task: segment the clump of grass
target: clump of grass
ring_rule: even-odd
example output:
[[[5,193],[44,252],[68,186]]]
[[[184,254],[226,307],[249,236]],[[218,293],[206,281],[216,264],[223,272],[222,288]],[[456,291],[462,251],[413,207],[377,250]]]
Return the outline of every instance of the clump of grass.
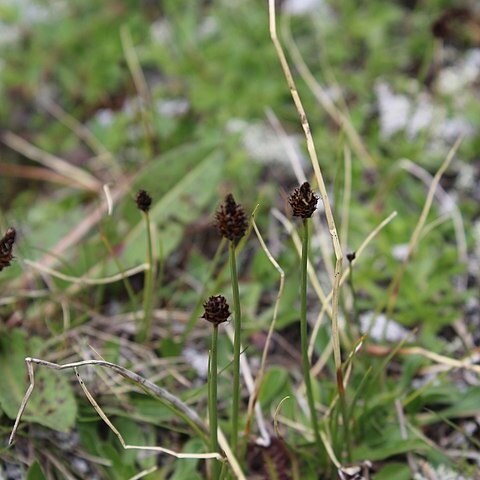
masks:
[[[143,319],[142,323],[139,327],[137,334],[137,340],[142,343],[150,339],[152,319],[153,285],[153,251],[151,231],[151,226],[149,212],[152,201],[151,196],[144,190],[139,190],[135,199],[138,209],[144,214],[147,236],[147,260],[148,268],[145,272],[145,279],[143,305]]]
[[[241,337],[241,312],[237,271],[235,245],[246,233],[248,226],[247,218],[244,210],[242,206],[236,203],[232,194],[228,194],[225,199],[224,203],[220,205],[215,217],[217,229],[223,237],[229,240],[229,259],[232,289],[234,313],[234,345],[233,368],[233,384],[232,417],[231,447],[234,454],[237,454],[239,423],[240,387],[240,359]]]
[[[204,304],[204,313],[201,317],[211,323],[213,328],[212,335],[208,375],[209,387],[208,404],[211,448],[212,452],[218,452],[219,448],[218,441],[217,396],[217,374],[218,366],[217,355],[218,333],[218,326],[227,320],[230,315],[229,306],[225,298],[221,295],[212,296]],[[214,460],[212,464],[212,476],[213,480],[218,480],[220,472],[220,465],[218,461]]]

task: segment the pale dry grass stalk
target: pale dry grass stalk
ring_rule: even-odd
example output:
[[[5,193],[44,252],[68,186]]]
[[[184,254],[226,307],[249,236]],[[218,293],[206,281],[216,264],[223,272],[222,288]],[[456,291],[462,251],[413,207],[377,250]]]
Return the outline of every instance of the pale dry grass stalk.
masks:
[[[112,370],[133,383],[146,393],[162,401],[189,424],[204,441],[208,442],[208,428],[196,412],[182,401],[166,390],[147,379],[119,365],[101,360],[92,360],[73,362],[65,364],[59,364],[36,358],[25,358],[30,383],[22,401],[9,439],[9,446],[13,443],[17,431],[23,414],[34,389],[35,384],[34,371],[34,365],[38,365],[55,370],[63,370],[74,369],[79,379],[78,368],[85,366],[101,366]],[[219,443],[236,478],[242,480],[247,480],[231,450],[221,429],[218,430]],[[126,446],[131,449],[151,450],[161,452],[181,458],[214,458],[224,461],[223,457],[216,452],[211,452],[203,454],[191,454],[179,453],[160,447]],[[82,388],[90,402],[94,405],[95,400],[91,397],[82,381]],[[106,416],[100,415],[100,406],[99,410],[95,409],[105,422]],[[113,432],[117,435],[117,431],[114,426]],[[110,427],[111,423],[106,422]]]
[[[270,262],[277,271],[280,277],[279,286],[276,298],[271,322],[269,327],[262,354],[260,366],[256,377],[254,387],[250,394],[247,411],[245,431],[248,435],[249,427],[254,409],[258,403],[257,402],[265,372],[265,367],[272,336],[275,329],[280,301],[283,293],[285,276],[283,269],[280,266],[269,250],[261,234],[252,215],[252,224],[262,249]],[[264,435],[263,435],[261,436],[264,437],[270,439]]]
[[[286,154],[299,185],[301,185],[307,181],[306,173],[303,171],[302,160],[299,153],[294,147],[292,143],[289,139],[286,132],[278,119],[271,109],[267,109],[266,112],[267,117],[273,128],[284,148]],[[323,234],[324,230],[318,216],[316,215],[312,217],[315,228],[319,245],[323,263],[327,271],[328,277],[329,275],[332,279],[334,275],[334,268],[331,256],[332,252],[329,248],[327,236]]]
[[[60,185],[67,186],[74,189],[85,190],[85,186],[71,178],[66,177],[55,172],[47,168],[41,167],[22,165],[17,165],[4,163],[0,165],[0,174],[3,177],[7,176],[11,177],[31,179],[31,180],[47,182]]]
[[[266,427],[266,426],[264,417],[260,402],[256,402],[253,411],[254,411],[258,429],[260,436],[256,442],[257,444],[265,447],[269,446],[271,441],[270,436]],[[251,397],[254,393],[255,389],[255,383],[246,353],[241,344],[240,369],[246,388]],[[230,341],[234,344],[234,331],[230,325],[226,325],[226,331]],[[246,425],[244,430],[245,434],[244,438],[248,438],[247,435],[251,429],[247,419]]]
[[[362,161],[365,166],[369,168],[375,167],[376,162],[366,148],[363,142],[349,118],[348,112],[342,112],[335,104],[324,88],[313,75],[306,64],[291,35],[289,28],[284,28],[282,32],[284,35],[287,47],[292,57],[292,61],[296,69],[311,91],[319,103],[325,110],[338,127],[344,130],[351,145],[357,155]]]
[[[6,130],[0,137],[1,141],[13,150],[17,151],[31,160],[37,162],[59,174],[69,179],[74,183],[83,185],[85,189],[96,192],[100,191],[102,186],[101,182],[88,172],[72,165],[61,158],[44,151],[28,142],[14,133]]]
[[[113,156],[94,134],[90,130],[87,126],[78,121],[78,120],[67,112],[58,104],[52,100],[47,98],[42,101],[41,104],[44,109],[61,123],[68,128],[99,157],[96,158],[108,158],[110,166],[113,166],[118,172],[119,168],[118,165],[114,160]]]
[[[275,0],[269,0],[269,21],[270,35],[275,48],[294,102],[298,112],[307,143],[307,148],[311,161],[324,207],[326,220],[328,225],[336,260],[333,283],[332,296],[332,324],[333,350],[339,391],[344,395],[341,364],[341,354],[340,339],[338,321],[338,310],[340,283],[342,269],[343,255],[341,245],[339,240],[335,223],[325,184],[318,160],[310,127],[303,104],[300,97],[283,49],[277,35],[276,25]]]
[[[154,152],[153,141],[154,136],[152,122],[152,111],[151,106],[152,104],[150,92],[133,44],[133,41],[127,26],[121,26],[120,33],[122,46],[127,64],[131,74],[136,89],[141,101],[140,109],[142,121],[145,132],[147,142],[148,154],[152,157]]]
[[[364,250],[380,231],[392,221],[396,216],[398,212],[394,211],[373,230],[362,243],[356,252],[356,259],[354,260],[355,264],[361,256]],[[323,316],[327,310],[328,303],[333,298],[333,291],[331,291],[326,297],[326,303],[324,303],[318,316],[313,330],[311,335],[309,347],[309,355],[312,355],[315,343],[321,324]],[[348,278],[350,271],[350,266],[348,266],[341,276],[340,284],[343,284]]]
[[[183,453],[174,451],[163,447],[153,446],[143,446],[127,444],[119,431],[113,424],[98,404],[87,388],[76,367],[73,368],[81,388],[92,406],[98,414],[118,439],[124,449],[127,450],[131,449],[135,450],[152,451],[160,453],[164,453],[179,459],[213,459],[222,460],[221,455],[215,452],[209,453]]]
[[[87,285],[104,285],[123,280],[127,277],[135,275],[148,269],[150,266],[146,263],[129,269],[114,275],[107,277],[100,278],[76,277],[64,274],[32,260],[25,259],[24,262],[31,267],[41,272],[71,283]]]
[[[407,247],[407,253],[400,267],[388,288],[388,300],[386,313],[388,319],[391,315],[396,303],[402,278],[417,246],[423,229],[432,205],[435,192],[442,176],[447,169],[454,157],[464,137],[460,136],[456,141],[448,153],[432,180],[430,186],[423,208]]]

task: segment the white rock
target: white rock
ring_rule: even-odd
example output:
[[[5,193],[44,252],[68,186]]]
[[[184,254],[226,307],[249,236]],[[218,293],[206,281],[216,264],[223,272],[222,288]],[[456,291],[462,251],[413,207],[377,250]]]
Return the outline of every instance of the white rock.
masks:
[[[362,334],[367,333],[373,340],[380,341],[386,340],[393,343],[403,340],[411,333],[405,328],[393,320],[389,319],[383,314],[374,315],[376,314],[373,312],[368,312],[360,315],[360,327]]]

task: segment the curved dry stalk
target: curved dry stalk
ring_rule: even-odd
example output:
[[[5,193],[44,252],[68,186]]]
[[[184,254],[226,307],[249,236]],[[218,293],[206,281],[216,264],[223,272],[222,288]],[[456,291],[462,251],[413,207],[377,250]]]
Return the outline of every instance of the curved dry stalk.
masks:
[[[307,181],[307,178],[303,170],[302,159],[299,152],[294,147],[292,143],[289,139],[285,130],[276,116],[270,109],[266,109],[266,115],[284,148],[285,153],[289,160],[296,178],[299,185],[301,185]],[[334,267],[332,262],[331,253],[328,248],[328,247],[319,218],[316,215],[312,217],[315,228],[319,233],[318,237],[320,250],[323,263],[329,276],[333,278],[334,274]]]
[[[141,376],[125,368],[113,363],[101,360],[90,360],[68,363],[63,365],[36,358],[26,357],[25,361],[27,368],[30,384],[21,403],[9,440],[8,446],[13,443],[19,424],[28,402],[32,394],[35,384],[33,364],[37,364],[55,370],[60,370],[75,369],[79,367],[90,365],[108,368],[135,384],[148,394],[162,401],[189,424],[199,435],[203,439],[208,443],[208,428],[195,411],[179,399],[166,390]],[[242,480],[246,479],[235,457],[232,452],[224,435],[219,427],[218,432],[220,446],[224,452],[230,466],[237,479]]]
[[[283,270],[273,256],[265,243],[253,217],[252,218],[252,224],[261,246],[270,262],[280,275],[280,280],[279,287],[273,310],[272,320],[270,324],[262,354],[260,366],[257,376],[256,376],[254,388],[250,395],[248,405],[245,432],[248,432],[254,408],[257,404],[259,394],[264,375],[266,362],[269,348],[271,340],[275,327],[278,314],[279,305],[283,292],[285,275]]]
[[[79,373],[77,367],[73,367],[78,381],[85,395],[94,409],[116,436],[125,450],[131,449],[136,450],[153,451],[170,455],[180,459],[212,459],[222,460],[221,455],[215,452],[209,453],[180,453],[166,448],[155,446],[145,446],[131,445],[127,444],[119,431],[113,424],[106,415],[88,390]]]
[[[240,370],[244,380],[245,385],[251,397],[254,394],[255,384],[251,370],[246,353],[241,344],[240,366]],[[270,436],[265,425],[264,415],[260,404],[258,401],[254,407],[257,424],[260,435],[260,438],[255,442],[259,445],[264,446],[269,446],[271,441]],[[232,344],[234,343],[234,331],[230,325],[226,325],[226,331],[227,335]],[[248,434],[248,426],[247,424],[244,430]],[[245,434],[245,438],[247,438]]]
[[[80,122],[74,117],[65,111],[61,106],[50,99],[46,98],[41,101],[41,106],[61,123],[68,128],[96,154],[95,155],[108,157],[110,166],[119,170],[118,164],[115,163],[113,156],[108,150],[92,132],[86,125]]]
[[[208,429],[197,413],[176,397],[166,390],[143,377],[125,368],[113,363],[101,360],[88,360],[69,363],[63,365],[36,358],[28,357],[24,359],[27,367],[30,384],[21,403],[9,441],[9,446],[13,441],[20,421],[34,388],[35,382],[33,365],[36,364],[55,370],[67,370],[89,365],[96,365],[111,369],[120,375],[138,386],[147,393],[163,401],[190,424],[205,440],[207,436]]]
[[[133,476],[128,479],[129,480],[139,480],[149,474],[154,472],[159,468],[157,467],[159,466],[155,465],[154,466],[148,469],[144,470]]]
[[[396,217],[397,213],[395,210],[373,230],[362,243],[356,252],[356,258],[354,262],[358,261],[358,259],[362,254],[365,249],[374,237],[387,225]],[[314,346],[321,324],[322,319],[326,310],[328,313],[327,307],[333,295],[333,290],[326,297],[326,302],[323,306],[318,316],[313,330],[311,336],[309,346],[309,353],[310,359],[313,352]],[[350,266],[348,266],[341,277],[340,284],[344,283],[348,277],[350,270]]]
[[[451,148],[443,162],[433,178],[421,213],[408,244],[407,253],[400,267],[389,286],[388,291],[388,299],[386,315],[389,319],[395,306],[399,291],[401,282],[407,266],[411,259],[419,241],[422,230],[425,224],[432,204],[436,189],[442,176],[452,161],[464,137],[460,136]]]
[[[350,143],[358,156],[363,162],[366,167],[371,168],[375,167],[376,162],[366,148],[361,138],[352,123],[349,117],[348,111],[344,112],[338,108],[323,87],[317,80],[312,73],[305,62],[296,44],[291,36],[289,29],[284,28],[283,32],[285,36],[287,46],[292,57],[293,64],[320,105],[321,105],[338,127],[344,130]]]
[[[26,259],[24,262],[28,265],[41,272],[46,273],[52,276],[75,284],[98,285],[102,285],[111,283],[122,280],[127,277],[132,276],[143,271],[148,270],[149,264],[145,263],[114,275],[107,277],[94,279],[90,278],[70,276],[48,267],[37,262]]]
[[[287,400],[291,398],[290,396],[285,396],[285,397],[281,399],[281,400],[275,409],[273,416],[274,424],[274,430],[278,438],[282,438],[282,436],[279,429],[278,420],[279,415],[282,404]]]
[[[428,350],[422,347],[403,347],[398,350],[397,354],[402,355],[418,355],[428,359],[437,364],[442,365],[449,369],[455,369],[453,368],[464,369],[480,375],[480,365],[476,364],[478,361],[478,355],[471,355],[461,359],[456,359],[444,356]],[[367,353],[377,356],[386,356],[390,354],[392,350],[391,348],[379,345],[369,345],[367,348]]]
[[[343,385],[341,363],[341,352],[338,321],[338,310],[340,283],[342,269],[343,255],[341,245],[338,236],[333,214],[328,197],[324,180],[321,171],[308,119],[300,97],[283,49],[278,39],[276,27],[275,0],[269,0],[269,21],[270,35],[279,59],[295,105],[298,112],[307,143],[307,148],[314,171],[321,197],[324,207],[326,220],[328,225],[336,260],[333,282],[332,297],[332,323],[333,351],[339,392],[343,395]]]
[[[135,49],[131,35],[127,26],[123,25],[120,29],[120,34],[122,47],[127,65],[129,69],[137,92],[142,101],[140,107],[142,121],[147,141],[148,154],[152,157],[154,153],[153,141],[154,137],[152,122],[152,116],[153,112],[151,106],[152,104],[150,92]]]
[[[42,150],[10,131],[6,131],[1,136],[1,141],[13,150],[18,152],[32,160],[37,162],[47,167],[57,173],[72,180],[77,184],[81,184],[87,189],[96,192],[100,191],[102,186],[100,181],[96,179],[93,175],[86,171],[72,165],[61,158]]]
[[[434,194],[441,205],[442,209],[446,212],[444,215],[448,215],[452,220],[457,244],[457,254],[460,262],[467,262],[467,243],[462,215],[456,203],[445,189],[438,183]],[[427,171],[407,158],[400,160],[399,167],[407,171],[411,174],[418,178],[428,187],[430,186],[433,181],[433,176]],[[466,284],[466,278],[464,284],[462,289],[464,289]]]
[[[109,183],[103,185],[103,190],[104,192],[107,205],[107,215],[111,217],[113,210],[113,202]]]

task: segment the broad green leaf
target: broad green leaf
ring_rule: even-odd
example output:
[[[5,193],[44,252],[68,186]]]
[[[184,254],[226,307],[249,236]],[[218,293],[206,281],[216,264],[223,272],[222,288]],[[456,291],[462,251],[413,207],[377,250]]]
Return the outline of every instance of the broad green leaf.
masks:
[[[177,461],[175,470],[170,480],[183,480],[187,479],[192,480],[201,480],[202,476],[197,472],[198,459],[182,459]],[[204,453],[204,446],[202,442],[198,439],[193,439],[186,443],[183,451],[190,453]]]
[[[411,477],[411,472],[408,466],[404,464],[398,463],[392,463],[381,469],[378,473],[374,475],[373,480],[409,480]]]
[[[66,432],[73,426],[76,415],[76,405],[73,393],[66,377],[67,372],[55,372],[44,367],[35,366],[35,387],[24,414],[21,420],[37,423],[61,432]],[[2,409],[9,418],[15,418],[28,385],[26,366],[24,360],[27,355],[27,345],[23,334],[17,330],[3,335],[0,341],[0,363],[2,367],[0,371],[0,404]]]
[[[197,219],[202,209],[216,193],[216,187],[222,172],[222,159],[219,153],[214,153],[195,164],[181,175],[164,195],[153,204],[149,213],[152,224],[159,225],[158,236],[161,242],[163,257],[172,252],[182,237],[184,225]],[[125,265],[133,265],[145,261],[146,243],[146,236],[145,223],[139,214],[139,222],[130,232],[125,239],[122,258]],[[157,181],[162,182],[161,174]]]
[[[414,439],[404,440],[400,439],[395,441],[390,441],[385,438],[385,442],[372,447],[364,446],[360,446],[354,450],[353,455],[354,460],[368,459],[372,461],[377,461],[386,459],[390,457],[406,453],[414,450],[417,453],[424,452],[427,448],[426,443],[418,439]]]
[[[269,405],[272,401],[281,399],[280,393],[284,388],[287,384],[288,380],[288,374],[283,368],[277,367],[272,367],[267,371],[263,380],[261,388],[259,397],[259,401],[265,406]]]
[[[38,462],[36,460],[30,467],[27,473],[27,475],[26,480],[45,480],[45,476]]]

